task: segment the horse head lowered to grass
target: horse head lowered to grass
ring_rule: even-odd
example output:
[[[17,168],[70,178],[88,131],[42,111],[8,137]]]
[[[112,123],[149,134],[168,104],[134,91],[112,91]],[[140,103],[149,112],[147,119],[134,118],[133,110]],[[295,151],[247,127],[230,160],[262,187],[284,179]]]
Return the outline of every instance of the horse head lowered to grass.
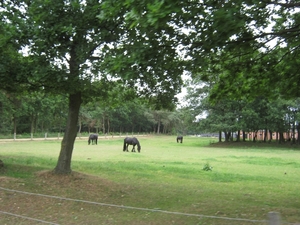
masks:
[[[123,151],[127,151],[128,153],[128,145],[133,145],[133,147],[131,151],[131,152],[135,152],[135,147],[137,144],[137,149],[139,153],[141,149],[141,146],[137,138],[133,137],[134,138],[126,137],[124,140]]]
[[[89,137],[88,142],[89,146],[92,141],[92,144],[94,144],[94,140],[96,145],[97,145],[98,135],[99,134],[90,134]]]

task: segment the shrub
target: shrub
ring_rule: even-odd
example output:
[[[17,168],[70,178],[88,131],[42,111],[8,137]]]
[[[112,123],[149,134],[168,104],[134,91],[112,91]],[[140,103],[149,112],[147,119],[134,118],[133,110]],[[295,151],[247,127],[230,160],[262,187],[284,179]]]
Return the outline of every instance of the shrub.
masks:
[[[209,165],[211,164],[207,163],[203,166],[203,170],[206,171],[212,171],[212,169],[213,167]]]

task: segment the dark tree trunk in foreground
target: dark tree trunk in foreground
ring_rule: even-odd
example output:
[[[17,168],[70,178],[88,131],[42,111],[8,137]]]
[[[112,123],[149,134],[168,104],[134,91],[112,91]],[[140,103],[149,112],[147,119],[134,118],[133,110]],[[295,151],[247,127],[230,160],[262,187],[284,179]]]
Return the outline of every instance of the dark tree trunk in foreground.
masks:
[[[79,113],[81,102],[81,94],[82,93],[78,92],[74,94],[70,94],[69,99],[69,109],[67,121],[67,125],[63,139],[61,145],[61,149],[57,164],[54,170],[54,173],[59,174],[67,174],[71,173],[71,161],[74,144],[76,138],[77,132],[77,126]]]

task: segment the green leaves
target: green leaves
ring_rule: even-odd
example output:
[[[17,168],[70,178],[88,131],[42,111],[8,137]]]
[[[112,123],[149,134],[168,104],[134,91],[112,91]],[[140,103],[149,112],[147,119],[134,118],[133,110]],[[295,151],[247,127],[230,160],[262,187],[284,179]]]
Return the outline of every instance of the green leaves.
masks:
[[[299,77],[296,72],[299,53],[297,46],[299,46],[299,14],[295,12],[299,6],[295,4],[278,4],[274,3],[276,7],[270,3],[258,1],[228,1],[224,2],[208,1],[203,4],[189,3],[200,9],[193,11],[186,4],[184,8],[189,14],[180,13],[184,16],[184,21],[189,24],[190,31],[186,36],[184,43],[188,46],[186,55],[190,56],[187,68],[196,76],[214,86],[210,93],[210,100],[216,102],[224,98],[236,99],[240,99],[246,96],[248,100],[253,100],[257,96],[262,95],[271,98],[277,98],[279,94],[288,97],[299,97],[299,92],[296,86],[296,81]],[[275,42],[271,40],[277,40],[280,42]]]

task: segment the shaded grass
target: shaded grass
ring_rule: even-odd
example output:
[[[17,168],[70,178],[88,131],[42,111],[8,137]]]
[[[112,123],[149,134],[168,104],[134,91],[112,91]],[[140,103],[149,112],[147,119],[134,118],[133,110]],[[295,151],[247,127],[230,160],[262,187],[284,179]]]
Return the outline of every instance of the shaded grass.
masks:
[[[142,153],[122,152],[122,139],[99,140],[98,145],[87,145],[86,141],[76,141],[72,163],[72,169],[106,179],[115,184],[102,189],[106,197],[89,196],[84,190],[80,190],[81,195],[78,195],[79,189],[66,189],[65,194],[77,198],[83,195],[94,200],[117,204],[148,208],[159,208],[165,210],[209,215],[234,217],[252,219],[265,219],[268,211],[279,211],[284,219],[289,222],[300,222],[300,199],[298,178],[300,174],[300,152],[296,149],[282,150],[263,147],[248,148],[234,147],[227,148],[209,147],[210,139],[185,137],[183,144],[176,144],[175,137],[159,136],[139,138],[142,146]],[[49,170],[54,169],[59,152],[60,142],[56,141],[45,141],[47,142],[0,143],[0,156],[7,166],[4,175],[19,178],[33,182],[27,188],[39,189],[34,183],[34,173],[41,170]],[[152,213],[131,213],[120,210],[118,218],[114,218],[112,224],[121,224],[125,222],[133,224],[139,215],[145,219],[145,223],[137,222],[135,224],[159,224],[163,221],[171,224],[172,216],[164,215],[157,216]],[[174,224],[226,224],[222,221],[207,219],[175,217]],[[212,171],[203,171],[203,166],[207,163],[214,167]],[[64,194],[60,185],[55,191]],[[92,209],[87,214],[93,217],[100,218],[92,214]],[[235,224],[231,220],[228,224]]]

